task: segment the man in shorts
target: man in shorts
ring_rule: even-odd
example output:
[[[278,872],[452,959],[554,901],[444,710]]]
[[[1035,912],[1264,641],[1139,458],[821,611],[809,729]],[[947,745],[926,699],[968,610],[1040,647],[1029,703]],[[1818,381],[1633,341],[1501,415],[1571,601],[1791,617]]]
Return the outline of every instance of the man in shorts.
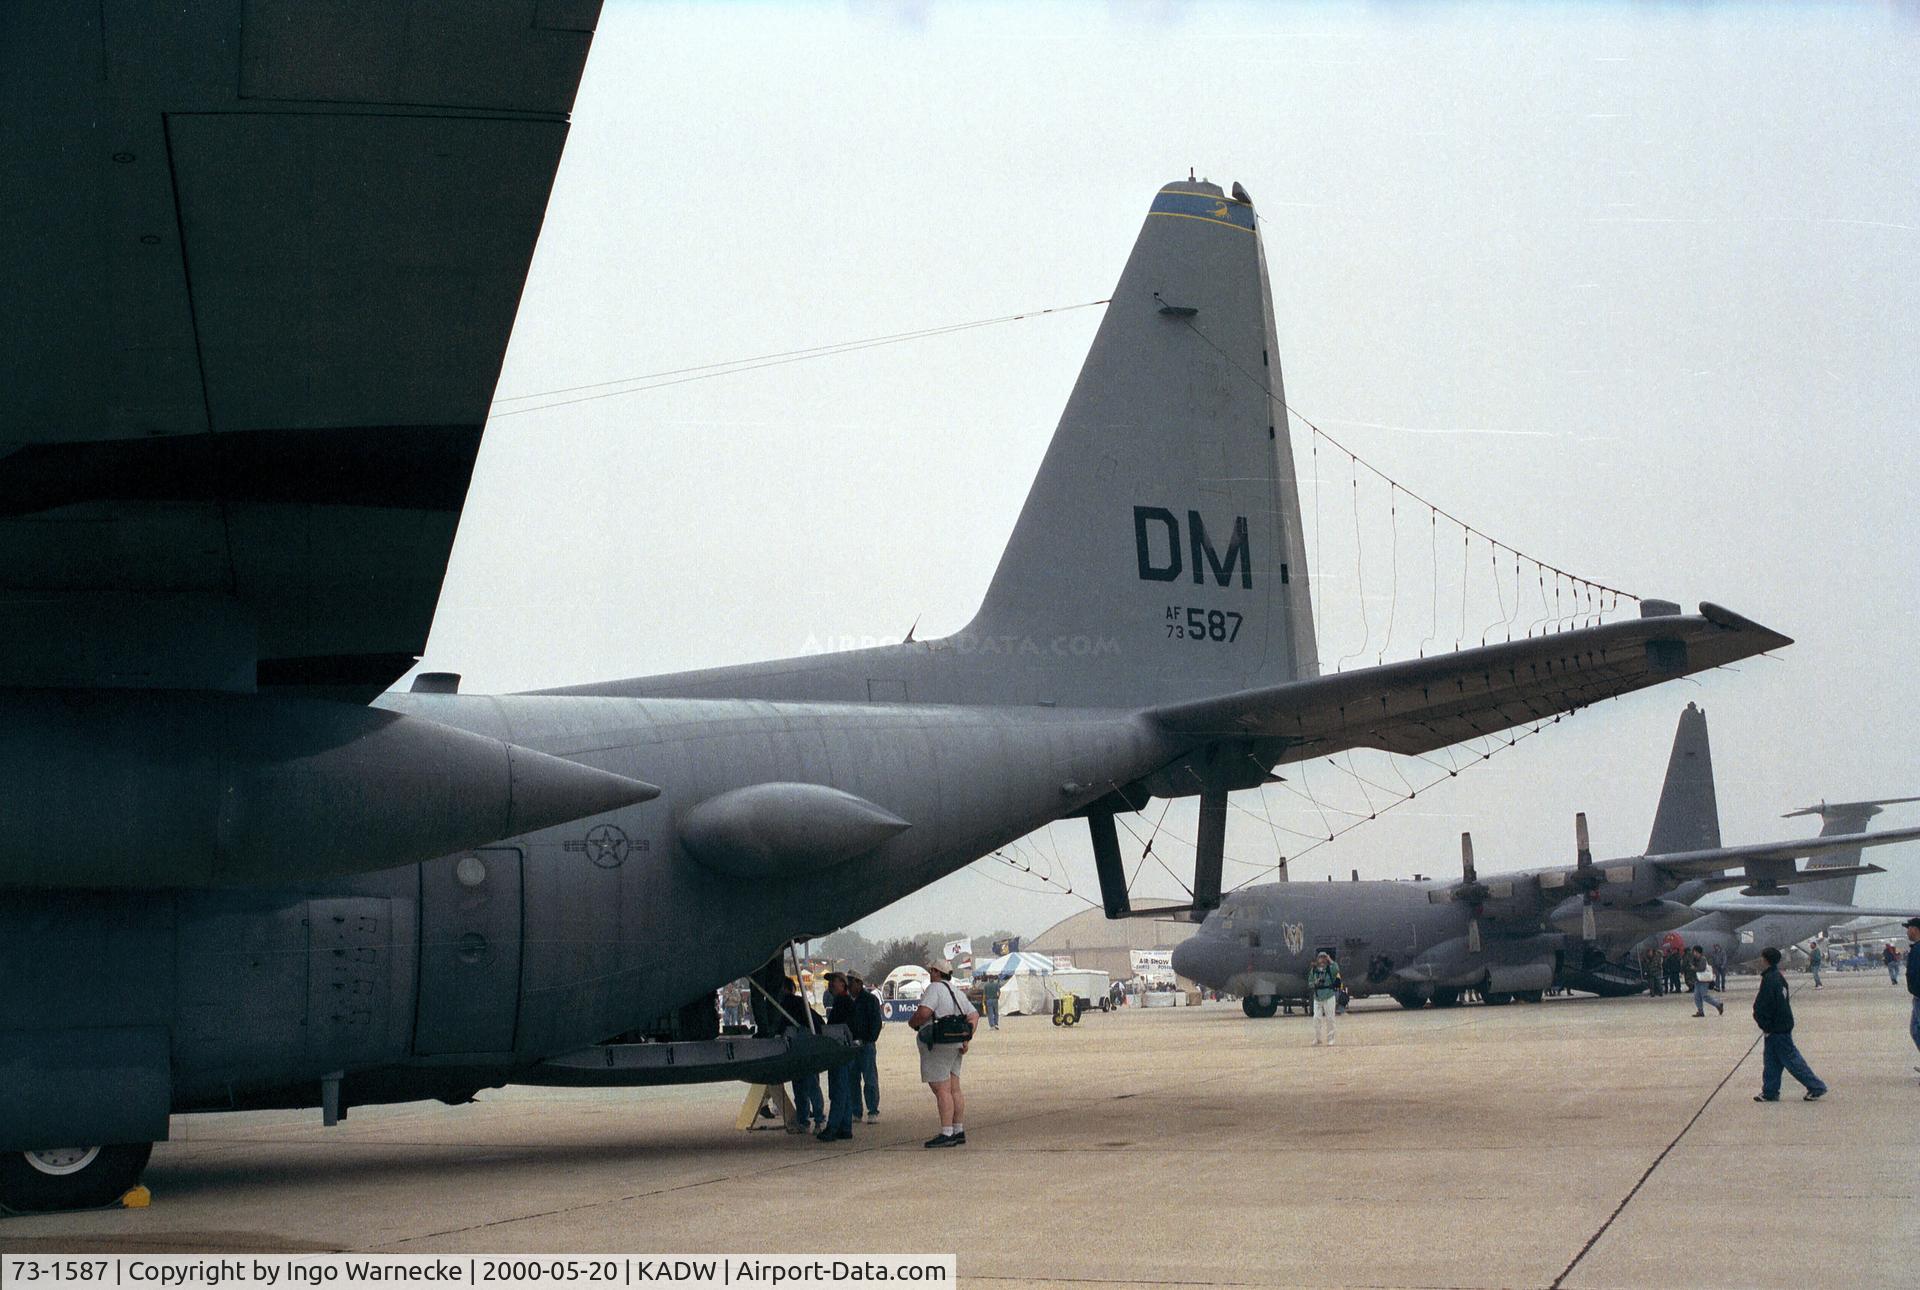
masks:
[[[945,958],[934,958],[926,964],[931,979],[908,1023],[917,1033],[921,1078],[933,1091],[940,1117],[940,1132],[922,1145],[928,1148],[954,1147],[965,1144],[964,1117],[965,1106],[960,1077],[961,1065],[979,1021],[979,1013],[967,996],[952,984],[953,964]],[[965,1037],[952,1042],[935,1042],[940,1032],[950,1028],[963,1033]],[[939,1025],[939,1018],[964,1018],[964,1027],[957,1023]]]

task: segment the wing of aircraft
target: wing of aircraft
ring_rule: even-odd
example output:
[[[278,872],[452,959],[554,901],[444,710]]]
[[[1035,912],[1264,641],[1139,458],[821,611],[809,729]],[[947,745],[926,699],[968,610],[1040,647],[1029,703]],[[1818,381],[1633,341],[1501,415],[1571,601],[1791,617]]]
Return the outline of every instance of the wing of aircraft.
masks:
[[[365,701],[392,683],[422,651],[599,7],[598,0],[389,0],[250,0],[242,6],[110,3],[7,7],[0,14],[0,147],[9,171],[0,192],[9,304],[0,372],[0,595],[10,628],[0,685],[297,691]]]
[[[1150,713],[1164,727],[1180,734],[1271,738],[1288,741],[1287,761],[1323,756],[1352,747],[1372,747],[1405,754],[1422,753],[1589,705],[1596,701],[1790,644],[1791,639],[1719,607],[1703,603],[1699,615],[1651,614],[1646,617],[1160,707]]]
[[[1630,858],[1635,861],[1653,864],[1676,875],[1703,877],[1723,873],[1738,868],[1772,864],[1791,864],[1795,859],[1855,848],[1881,846],[1920,838],[1920,827],[1877,832],[1826,836]],[[1825,868],[1806,871],[1809,875],[1822,879],[1849,876],[1849,869]],[[1875,866],[1861,866],[1862,872],[1882,872]]]
[[[1731,898],[1720,900],[1708,898],[1694,903],[1693,907],[1703,913],[1725,913],[1738,916],[1758,917],[1769,915],[1825,916],[1841,919],[1863,916],[1886,917],[1907,917],[1913,915],[1913,907],[1879,907],[1827,902],[1791,901],[1772,899],[1749,899]]]

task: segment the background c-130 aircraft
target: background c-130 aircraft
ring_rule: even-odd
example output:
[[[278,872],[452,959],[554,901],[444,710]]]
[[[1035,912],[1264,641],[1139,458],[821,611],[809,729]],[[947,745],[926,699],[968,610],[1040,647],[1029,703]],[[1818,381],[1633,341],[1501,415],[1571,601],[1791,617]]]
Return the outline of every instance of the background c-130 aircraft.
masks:
[[[766,1077],[832,1058],[769,1040],[716,1040],[674,1053],[608,1040],[708,1006],[713,988],[762,966],[790,940],[844,925],[1053,820],[1087,819],[1110,913],[1125,906],[1113,817],[1158,795],[1202,797],[1198,904],[1217,903],[1227,793],[1260,784],[1276,764],[1359,746],[1421,752],[1783,646],[1789,639],[1713,606],[1320,677],[1269,286],[1252,202],[1205,183],[1173,183],[1157,193],[980,611],[953,636],[876,649],[530,694],[474,697],[444,680],[385,694],[421,653],[598,11],[594,3],[265,1],[168,7],[110,1],[0,11],[0,108],[15,180],[0,190],[13,295],[1,346],[8,376],[0,461],[0,764],[0,1205],[41,1208],[106,1200],[137,1178],[175,1112],[465,1098],[502,1082],[619,1084]]]
[[[1754,956],[1765,943],[1740,951],[1737,930],[1743,924],[1780,922],[1807,935],[1857,914],[1879,912],[1845,903],[1858,876],[1883,870],[1859,863],[1861,849],[1920,838],[1920,827],[1866,834],[1859,831],[1882,803],[1866,802],[1792,814],[1822,813],[1825,827],[1818,838],[1722,847],[1706,715],[1690,703],[1679,719],[1648,847],[1642,856],[1594,862],[1583,814],[1576,817],[1577,863],[1481,877],[1476,868],[1470,835],[1462,834],[1462,879],[1269,883],[1228,894],[1195,935],[1174,949],[1174,971],[1209,988],[1241,995],[1248,1016],[1272,1017],[1280,1001],[1305,997],[1305,971],[1321,948],[1340,960],[1348,989],[1356,995],[1389,994],[1406,1006],[1451,1005],[1474,989],[1490,1004],[1537,999],[1553,985],[1605,995],[1630,995],[1646,988],[1634,951],[1676,928],[1687,945],[1709,945],[1724,932],[1729,963]],[[1693,903],[1731,886],[1743,889],[1708,912]],[[1794,867],[1798,857],[1814,857],[1803,871]]]

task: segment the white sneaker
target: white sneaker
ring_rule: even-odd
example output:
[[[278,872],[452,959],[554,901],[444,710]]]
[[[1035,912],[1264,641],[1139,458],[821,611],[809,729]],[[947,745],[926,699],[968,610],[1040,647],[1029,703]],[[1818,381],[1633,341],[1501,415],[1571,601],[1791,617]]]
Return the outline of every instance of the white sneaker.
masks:
[[[865,1117],[864,1122],[870,1125],[878,1123],[880,1118],[878,1112],[870,1112]]]

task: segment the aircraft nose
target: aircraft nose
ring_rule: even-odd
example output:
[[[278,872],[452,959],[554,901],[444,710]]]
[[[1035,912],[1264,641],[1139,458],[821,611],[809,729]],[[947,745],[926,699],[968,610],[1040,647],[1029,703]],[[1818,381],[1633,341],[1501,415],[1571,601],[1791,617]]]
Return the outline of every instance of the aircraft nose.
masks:
[[[1197,934],[1173,947],[1171,959],[1172,968],[1177,976],[1214,988],[1218,988],[1218,974],[1212,970],[1217,956],[1212,952],[1214,947],[1203,934]]]

